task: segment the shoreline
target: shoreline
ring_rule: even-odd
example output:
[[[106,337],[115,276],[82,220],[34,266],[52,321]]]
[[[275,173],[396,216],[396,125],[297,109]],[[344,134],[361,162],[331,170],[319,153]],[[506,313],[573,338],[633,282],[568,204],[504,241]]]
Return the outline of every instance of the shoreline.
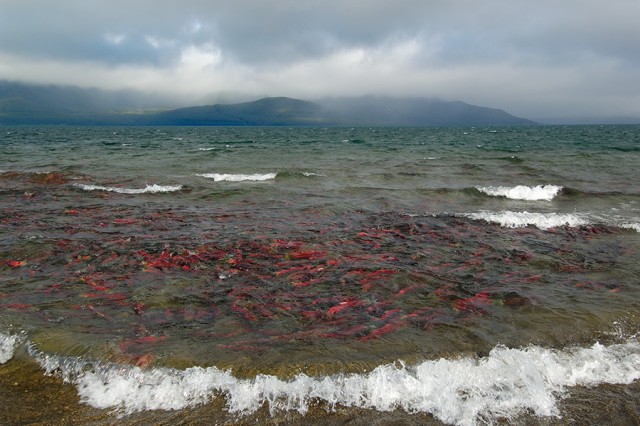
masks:
[[[412,414],[398,409],[389,413],[368,409],[337,407],[334,412],[328,412],[322,406],[313,405],[304,417],[296,412],[278,412],[272,417],[264,407],[252,415],[240,416],[229,414],[223,407],[224,398],[217,398],[212,402],[194,407],[173,411],[147,411],[120,417],[111,410],[96,409],[81,402],[73,385],[63,383],[61,378],[48,376],[34,363],[24,363],[19,360],[12,360],[0,367],[0,397],[4,408],[0,410],[0,423],[8,425],[27,424],[67,425],[71,424],[92,425],[114,425],[133,426],[151,424],[165,425],[174,424],[197,425],[225,424],[244,425],[256,424],[273,425],[301,425],[305,424],[324,425],[346,424],[353,425],[445,425],[427,413]],[[570,389],[568,397],[559,402],[561,417],[539,417],[524,413],[517,417],[518,421],[493,419],[499,423],[526,425],[538,424],[556,426],[577,424],[588,425],[614,424],[618,425],[637,424],[640,419],[640,380],[627,385],[600,385],[596,387],[577,386]]]

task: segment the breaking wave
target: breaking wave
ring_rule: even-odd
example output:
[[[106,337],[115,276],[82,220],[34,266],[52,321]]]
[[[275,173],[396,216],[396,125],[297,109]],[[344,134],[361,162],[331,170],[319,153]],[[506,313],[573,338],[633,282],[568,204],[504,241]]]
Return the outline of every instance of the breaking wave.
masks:
[[[540,185],[532,187],[528,186],[520,185],[513,187],[494,186],[484,187],[476,187],[477,190],[491,196],[505,197],[511,199],[517,200],[538,201],[542,200],[546,201],[550,201],[562,191],[563,187],[554,185]]]
[[[38,361],[47,374],[55,374],[76,386],[82,402],[101,409],[114,409],[124,415],[147,410],[175,410],[207,403],[219,396],[224,396],[228,412],[249,415],[266,405],[272,415],[278,411],[296,411],[304,415],[312,404],[319,403],[332,411],[337,406],[362,408],[386,411],[401,409],[411,413],[429,413],[447,424],[469,425],[498,418],[512,418],[524,412],[530,412],[538,416],[559,416],[558,402],[572,386],[594,386],[600,384],[628,384],[640,377],[640,345],[634,337],[625,342],[607,346],[597,343],[590,347],[555,350],[535,346],[519,349],[497,346],[484,358],[469,357],[433,360],[410,366],[400,362],[382,365],[367,373],[311,377],[301,373],[290,380],[261,374],[251,379],[237,379],[231,372],[212,367],[194,367],[183,370],[164,368],[147,369],[44,354],[31,347],[30,352]]]
[[[14,355],[15,351],[19,344],[23,341],[23,337],[20,335],[13,335],[0,333],[0,365],[5,363],[12,359]]]
[[[196,176],[212,179],[217,182],[224,181],[231,182],[254,181],[263,181],[275,179],[278,173],[254,174],[227,174],[209,173],[207,174],[196,174]]]
[[[566,225],[573,227],[589,224],[589,220],[576,214],[545,213],[504,211],[500,212],[486,212],[465,213],[459,215],[475,220],[484,220],[490,222],[499,224],[504,227],[513,228],[518,228],[532,225],[543,230]]]
[[[592,215],[585,213],[558,213],[550,212],[544,213],[521,211],[522,212],[508,211],[493,212],[491,211],[476,212],[455,214],[456,217],[463,217],[475,220],[483,220],[489,222],[498,224],[503,227],[510,228],[518,228],[530,226],[534,226],[540,229],[545,230],[557,227],[564,226],[574,227],[588,225],[604,225],[626,229],[630,229],[640,232],[640,223],[636,222],[630,222],[628,218],[613,216]]]
[[[174,192],[182,190],[182,185],[172,185],[164,186],[155,184],[151,185],[147,185],[143,188],[133,188],[111,187],[96,185],[74,183],[73,186],[88,191],[100,191],[113,192],[125,194],[159,193]]]
[[[635,231],[640,233],[640,222],[638,223],[625,223],[621,225],[622,228],[631,229],[635,230]]]

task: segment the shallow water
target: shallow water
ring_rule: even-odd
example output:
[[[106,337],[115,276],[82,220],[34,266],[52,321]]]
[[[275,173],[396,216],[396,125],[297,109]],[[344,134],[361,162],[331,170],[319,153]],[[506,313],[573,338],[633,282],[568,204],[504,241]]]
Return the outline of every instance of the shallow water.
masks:
[[[640,375],[639,318],[640,194],[636,170],[640,154],[640,130],[636,127],[540,127],[524,128],[316,129],[298,128],[4,128],[0,142],[0,254],[0,375],[8,385],[3,397],[16,402],[4,417],[15,422],[29,418],[29,398],[20,404],[12,385],[28,394],[59,394],[62,402],[51,406],[61,424],[67,414],[85,421],[176,422],[238,421],[340,423],[365,421],[465,424],[501,421],[561,424],[576,415],[582,422],[596,424],[603,414],[581,403],[586,394],[621,423],[638,421],[637,379]]]

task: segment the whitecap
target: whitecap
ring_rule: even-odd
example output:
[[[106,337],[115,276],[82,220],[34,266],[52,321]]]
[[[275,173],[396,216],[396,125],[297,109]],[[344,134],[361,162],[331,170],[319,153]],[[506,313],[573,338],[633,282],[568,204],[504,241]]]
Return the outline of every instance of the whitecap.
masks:
[[[155,184],[151,185],[147,185],[143,188],[131,188],[111,187],[96,185],[74,183],[73,186],[77,187],[86,191],[100,191],[113,192],[125,194],[161,193],[180,191],[182,189],[182,185],[168,185],[164,186]]]
[[[196,174],[196,176],[212,179],[217,182],[224,181],[231,182],[254,181],[263,181],[275,179],[278,173],[254,174],[230,174],[208,173],[205,174]]]
[[[476,187],[476,189],[488,195],[493,196],[505,197],[511,199],[520,200],[537,201],[541,200],[550,201],[564,188],[562,186],[552,185],[540,185],[531,187],[529,186],[520,185],[513,187],[495,186],[483,187]]]
[[[497,223],[504,227],[513,228],[525,227],[531,225],[544,230],[555,227],[567,225],[573,227],[589,224],[589,220],[577,214],[544,213],[526,212],[528,211],[517,212],[512,211],[492,212],[482,211],[484,212],[465,213],[457,216],[466,217],[475,220],[483,220],[494,223]]]
[[[640,223],[625,223],[620,226],[623,228],[628,229],[632,229],[640,233]]]
[[[12,335],[8,334],[0,333],[0,365],[5,363],[12,359],[18,346],[22,341],[23,337],[19,335]]]
[[[303,172],[303,175],[306,177],[326,177],[326,174],[322,173],[308,172]]]
[[[149,410],[175,410],[204,404],[223,394],[229,412],[247,415],[266,405],[272,414],[278,411],[296,411],[304,415],[312,403],[323,402],[329,410],[339,406],[389,411],[400,409],[410,413],[422,412],[429,413],[447,424],[470,425],[499,418],[512,418],[526,412],[539,416],[559,416],[558,401],[567,394],[568,388],[575,386],[593,386],[601,384],[628,384],[640,377],[640,345],[634,337],[625,342],[607,346],[597,343],[590,347],[555,350],[534,346],[518,349],[497,346],[486,357],[430,360],[411,366],[398,362],[379,366],[370,372],[359,374],[341,374],[319,377],[300,374],[289,380],[262,374],[250,379],[240,379],[215,367],[194,367],[183,370],[164,368],[142,369],[138,367],[87,361],[80,358],[66,358],[31,352],[48,374],[57,374],[67,382],[75,384],[82,402],[101,409],[114,408],[125,414]]]

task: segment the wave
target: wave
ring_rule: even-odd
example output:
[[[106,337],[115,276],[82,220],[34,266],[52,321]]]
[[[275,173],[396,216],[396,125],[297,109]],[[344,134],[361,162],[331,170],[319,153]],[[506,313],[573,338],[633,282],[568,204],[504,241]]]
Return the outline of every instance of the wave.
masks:
[[[620,191],[589,191],[570,187],[555,185],[545,185],[529,186],[519,185],[514,187],[496,186],[490,186],[484,187],[478,186],[471,188],[465,188],[464,191],[472,193],[476,191],[488,196],[503,197],[518,200],[540,201],[538,200],[551,201],[557,197],[570,198],[579,198],[594,197],[598,198],[609,197],[634,197],[638,196],[638,192],[628,191],[624,192]]]
[[[518,212],[509,211],[495,212],[482,211],[484,212],[463,213],[456,216],[466,217],[475,220],[484,220],[490,222],[499,224],[504,227],[513,228],[518,228],[532,225],[543,230],[567,225],[572,227],[586,225],[590,223],[588,219],[577,214],[544,213],[526,212],[528,211]]]
[[[253,181],[263,181],[275,179],[278,173],[254,174],[227,174],[209,173],[207,174],[196,174],[196,176],[212,179],[217,182],[222,181],[232,182]]]
[[[298,180],[306,178],[318,178],[327,177],[326,173],[318,172],[304,171],[304,172],[296,170],[285,170],[277,173],[278,179],[289,179]]]
[[[511,199],[520,200],[537,201],[541,200],[550,201],[562,191],[563,187],[555,185],[548,185],[528,186],[520,185],[513,187],[494,186],[484,187],[476,187],[477,190],[491,196],[505,197]]]
[[[174,192],[182,190],[182,185],[170,185],[164,186],[155,184],[151,185],[146,185],[145,188],[132,188],[110,187],[95,185],[74,183],[73,186],[88,191],[103,191],[120,193],[125,194],[159,193]]]
[[[23,336],[19,335],[15,335],[7,334],[0,333],[0,365],[4,364],[13,358],[16,349],[23,340]]]
[[[506,211],[497,212],[483,211],[478,212],[452,214],[456,217],[463,217],[475,220],[483,220],[489,222],[498,224],[503,227],[512,228],[518,228],[532,226],[545,230],[563,226],[575,227],[589,225],[602,225],[626,229],[630,229],[640,232],[640,222],[629,221],[629,218],[613,216],[605,216],[583,213],[558,213],[550,212],[544,213],[521,211],[522,212]]]
[[[390,411],[400,409],[410,413],[429,413],[447,424],[469,425],[501,418],[512,418],[526,411],[538,416],[559,416],[558,401],[567,394],[568,388],[575,386],[593,386],[601,384],[628,384],[640,378],[640,345],[635,336],[620,343],[605,345],[597,343],[589,347],[578,347],[556,350],[535,346],[517,349],[497,346],[485,357],[431,360],[408,366],[401,362],[381,365],[367,373],[315,377],[299,374],[289,381],[261,373],[252,379],[238,379],[229,371],[211,367],[193,367],[182,370],[170,368],[142,368],[79,358],[44,354],[28,343],[27,352],[36,359],[47,374],[54,374],[77,387],[81,402],[102,409],[114,409],[125,415],[148,410],[177,410],[207,403],[220,396],[226,398],[226,408],[231,413],[250,415],[266,405],[272,415],[279,411],[297,411],[304,416],[312,404],[320,403],[332,411],[338,406]]]
[[[637,223],[624,223],[619,226],[626,229],[631,229],[636,231],[636,232],[640,233],[640,222],[635,222]]]

